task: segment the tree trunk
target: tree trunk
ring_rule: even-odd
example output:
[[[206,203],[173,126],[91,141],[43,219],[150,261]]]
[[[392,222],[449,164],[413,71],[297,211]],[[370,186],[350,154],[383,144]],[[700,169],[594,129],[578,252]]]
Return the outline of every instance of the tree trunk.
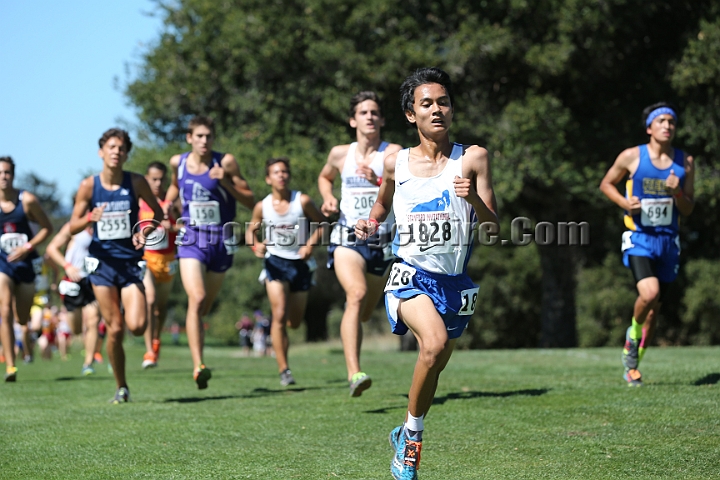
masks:
[[[564,348],[577,346],[575,293],[576,295],[576,264],[575,247],[552,245],[547,246],[538,246],[538,251],[540,256],[542,272],[541,332],[539,346],[546,348]]]

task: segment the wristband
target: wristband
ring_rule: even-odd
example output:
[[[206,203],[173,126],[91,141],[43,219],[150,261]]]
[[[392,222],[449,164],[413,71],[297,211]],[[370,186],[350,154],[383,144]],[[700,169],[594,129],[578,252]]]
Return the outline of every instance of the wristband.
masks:
[[[373,218],[369,218],[367,221],[368,225],[372,225],[374,226],[372,232],[369,232],[371,235],[375,233],[379,228],[379,224],[378,220]]]
[[[679,199],[684,196],[684,192],[682,190],[676,194],[672,195],[675,197],[673,198]]]
[[[92,212],[88,212],[88,213],[86,217],[87,222],[91,223],[93,222],[92,217]]]
[[[68,268],[73,266],[70,262],[66,262],[63,267],[65,271],[66,270],[68,269]]]
[[[377,181],[376,184],[378,187],[382,185],[382,179],[383,181],[382,177],[377,177]]]
[[[25,250],[30,251],[34,248],[32,244],[29,242],[28,242],[24,244],[23,247]]]

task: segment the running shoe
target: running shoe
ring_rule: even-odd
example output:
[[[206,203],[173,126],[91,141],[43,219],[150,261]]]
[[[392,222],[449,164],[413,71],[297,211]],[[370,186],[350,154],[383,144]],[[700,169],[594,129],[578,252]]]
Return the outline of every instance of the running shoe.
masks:
[[[110,403],[115,404],[125,403],[129,402],[130,398],[129,389],[125,387],[121,387],[117,389],[115,396],[111,399]]]
[[[101,353],[100,352],[96,352],[93,357],[93,362],[99,363],[103,363],[103,357]]]
[[[4,355],[2,354],[0,354],[0,363],[5,363],[6,361],[6,359]]]
[[[627,383],[629,387],[639,387],[643,385],[642,380],[642,376],[640,371],[636,369],[626,369],[623,378]]]
[[[349,387],[351,397],[357,397],[361,396],[364,391],[371,387],[372,383],[371,377],[363,372],[359,372],[352,375]]]
[[[84,376],[94,375],[95,374],[95,370],[94,369],[91,365],[83,365],[82,369],[81,370],[81,374]]]
[[[638,351],[640,342],[640,339],[635,340],[630,337],[631,327],[628,327],[626,334],[626,340],[622,355],[622,363],[626,370],[638,369],[639,359],[639,355]]]
[[[280,382],[282,386],[287,386],[296,384],[296,382],[290,370],[291,369],[287,369],[285,370],[279,374],[280,376]]]
[[[395,450],[395,454],[391,463],[391,474],[395,480],[417,480],[418,476],[417,473],[420,463],[420,458],[422,443],[408,439],[405,434],[402,426],[394,429],[390,434],[390,442]]]
[[[206,389],[208,386],[208,382],[211,378],[212,375],[210,369],[201,364],[195,371],[193,377],[197,385],[198,389]]]
[[[6,369],[6,373],[4,377],[5,382],[16,382],[17,367],[7,367]]]
[[[143,357],[142,368],[144,369],[157,367],[157,357],[155,353],[151,352],[146,352]]]
[[[159,360],[160,349],[161,345],[161,341],[159,339],[155,339],[153,340],[152,341],[152,350],[153,352],[156,356],[156,361]]]
[[[389,437],[389,441],[393,450],[393,451],[397,451],[400,439],[400,435],[402,434],[404,429],[402,425],[397,427],[391,431]]]
[[[23,359],[23,361],[25,364],[29,364],[33,362],[33,358],[32,355],[25,355]]]

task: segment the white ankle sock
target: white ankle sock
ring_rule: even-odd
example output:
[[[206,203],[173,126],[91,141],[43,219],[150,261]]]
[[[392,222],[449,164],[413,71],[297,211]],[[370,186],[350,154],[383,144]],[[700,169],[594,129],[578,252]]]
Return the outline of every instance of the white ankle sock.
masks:
[[[420,432],[424,430],[424,424],[423,420],[424,418],[424,414],[418,417],[414,417],[409,411],[408,414],[407,419],[404,427],[408,430],[416,432]]]

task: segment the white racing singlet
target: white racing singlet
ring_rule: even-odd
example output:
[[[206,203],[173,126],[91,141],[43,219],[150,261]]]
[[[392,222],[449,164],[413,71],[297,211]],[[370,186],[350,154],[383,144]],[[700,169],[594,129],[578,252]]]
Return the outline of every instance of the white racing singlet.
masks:
[[[440,174],[426,178],[413,176],[408,168],[409,148],[398,152],[395,168],[395,189],[393,203],[397,224],[397,230],[393,243],[393,253],[412,266],[429,272],[452,275],[465,273],[472,248],[472,228],[477,220],[473,207],[464,199],[457,197],[453,184],[455,176],[462,177],[462,165],[463,145],[455,144],[445,167]]]
[[[301,225],[300,219],[305,217],[301,202],[301,192],[292,190],[288,211],[284,214],[277,213],[272,204],[272,193],[263,199],[262,204],[263,223],[265,228],[265,236],[267,247],[267,253],[282,258],[292,260],[300,259],[299,250],[303,242],[308,240],[300,233],[306,231],[306,225]]]
[[[65,253],[65,261],[73,265],[80,273],[84,277],[88,276],[85,270],[85,259],[88,255],[89,246],[92,240],[92,234],[88,233],[87,230],[84,230],[74,235],[70,244]]]
[[[359,219],[367,219],[374,204],[379,190],[379,186],[372,184],[365,178],[355,173],[358,168],[355,156],[358,142],[353,142],[349,147],[341,175],[341,194],[339,223],[352,228]],[[390,143],[382,142],[368,166],[373,170],[377,177],[382,177],[384,165],[385,150]],[[392,209],[383,225],[381,223],[378,235],[388,232],[394,220]]]

